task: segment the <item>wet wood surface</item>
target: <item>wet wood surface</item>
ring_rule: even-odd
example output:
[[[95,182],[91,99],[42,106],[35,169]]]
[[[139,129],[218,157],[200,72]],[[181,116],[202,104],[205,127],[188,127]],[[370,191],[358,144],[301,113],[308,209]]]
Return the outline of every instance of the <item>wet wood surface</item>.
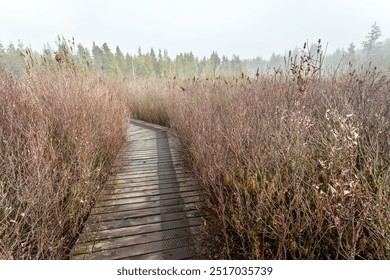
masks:
[[[202,198],[201,191],[184,166],[178,152],[178,144],[175,138],[170,135],[166,128],[137,120],[132,120],[127,131],[127,139],[116,161],[110,178],[99,196],[93,209],[79,238],[71,252],[70,259],[197,259],[196,247],[198,232],[202,221],[199,209]]]

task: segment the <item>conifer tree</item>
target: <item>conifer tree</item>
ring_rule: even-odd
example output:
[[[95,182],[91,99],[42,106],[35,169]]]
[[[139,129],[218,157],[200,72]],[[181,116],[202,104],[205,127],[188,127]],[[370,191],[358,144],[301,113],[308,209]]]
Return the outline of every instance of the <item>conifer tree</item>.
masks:
[[[23,45],[19,42],[18,44],[18,48],[17,49],[13,43],[9,44],[5,53],[4,54],[4,58],[2,59],[3,63],[7,69],[9,69],[12,73],[18,77],[22,77],[25,73],[25,66],[24,59],[21,55],[21,52],[25,51],[24,50],[24,49]]]
[[[362,41],[363,50],[366,54],[368,59],[370,59],[376,56],[377,55],[380,48],[381,42],[378,42],[378,40],[381,36],[381,31],[379,26],[375,22],[371,27],[370,31],[366,37],[366,41]]]
[[[213,52],[210,57],[210,63],[212,71],[212,76],[215,77],[216,75],[217,69],[219,66],[221,62],[221,60],[218,55],[216,51],[213,51]]]
[[[78,44],[77,47],[77,58],[78,62],[84,65],[85,63],[88,67],[91,65],[92,59],[90,54],[88,48],[84,47],[82,44]]]
[[[153,49],[152,47],[149,53],[145,56],[145,65],[146,75],[149,77],[156,77],[157,67],[157,60],[156,55]]]
[[[115,57],[108,45],[109,44],[105,43],[102,45],[103,55],[103,65],[104,73],[109,76],[114,76],[120,74],[116,62]]]
[[[146,55],[143,55],[142,52],[141,48],[139,46],[138,50],[138,54],[135,58],[134,56],[134,64],[135,72],[138,77],[146,77],[146,70],[145,65]]]
[[[134,57],[130,56],[129,53],[126,53],[125,62],[126,60],[126,73],[130,74],[133,77],[131,78],[135,78],[135,74],[134,61]]]
[[[117,45],[115,55],[116,63],[118,67],[122,74],[122,75],[126,75],[127,73],[125,56],[124,55],[120,49]]]
[[[104,53],[103,55],[103,50],[93,42],[92,51],[93,60],[93,64],[96,70],[101,71],[103,71],[103,59]]]

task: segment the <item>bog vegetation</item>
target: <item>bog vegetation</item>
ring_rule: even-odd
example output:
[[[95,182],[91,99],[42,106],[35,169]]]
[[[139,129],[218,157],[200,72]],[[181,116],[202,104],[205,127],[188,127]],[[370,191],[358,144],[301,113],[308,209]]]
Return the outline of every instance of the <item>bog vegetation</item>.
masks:
[[[203,230],[204,244],[199,253],[205,258],[258,259],[390,259],[390,78],[383,66],[380,70],[371,64],[351,65],[329,73],[323,65],[324,51],[320,43],[314,49],[305,45],[297,55],[292,52],[286,55],[282,66],[268,73],[254,72],[250,75],[241,71],[235,76],[219,76],[211,71],[207,79],[173,77],[162,79],[130,79],[97,71],[87,56],[79,56],[63,41],[59,41],[59,56],[48,53],[37,56],[32,52],[23,52],[26,72],[21,79],[5,70],[0,71],[0,257],[20,259],[57,259],[66,257],[98,192],[103,185],[111,164],[122,143],[129,116],[169,126],[181,141],[183,157],[205,191],[205,218]]]
[[[287,77],[283,75],[244,79],[224,79],[157,83],[145,82],[144,87],[148,91],[139,94],[136,112],[140,118],[169,124],[182,143],[182,153],[206,192],[206,212],[213,214],[206,217],[204,231],[204,256],[213,258],[254,259],[389,259],[390,233],[390,94],[390,78],[372,70],[357,74],[353,72],[330,78],[311,77],[306,79],[301,78],[299,69],[294,75]]]
[[[128,94],[127,87],[120,81],[102,79],[93,74],[77,70],[70,64],[57,64],[53,60],[40,65],[32,57],[27,64],[28,75],[22,79],[17,79],[0,68],[0,230],[0,258],[15,259],[64,259],[79,231],[82,223],[107,175],[112,160],[121,146],[127,124],[128,112],[127,100]]]

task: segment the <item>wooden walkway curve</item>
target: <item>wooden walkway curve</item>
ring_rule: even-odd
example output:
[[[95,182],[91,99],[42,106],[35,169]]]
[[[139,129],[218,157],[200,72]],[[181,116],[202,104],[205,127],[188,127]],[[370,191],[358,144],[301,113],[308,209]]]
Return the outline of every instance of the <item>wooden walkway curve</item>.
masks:
[[[137,120],[132,120],[128,129],[126,143],[117,159],[111,176],[106,187],[99,196],[95,205],[78,240],[71,252],[70,259],[192,259],[197,258],[196,247],[196,237],[202,220],[198,209],[202,199],[200,190],[184,167],[177,150],[178,146],[176,139],[169,134],[166,128]]]

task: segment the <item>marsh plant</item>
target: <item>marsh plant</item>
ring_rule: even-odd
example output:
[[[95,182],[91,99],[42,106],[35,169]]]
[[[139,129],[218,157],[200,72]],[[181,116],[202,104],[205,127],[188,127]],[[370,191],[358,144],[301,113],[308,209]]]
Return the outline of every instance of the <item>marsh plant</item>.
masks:
[[[128,120],[127,87],[120,81],[103,79],[92,73],[87,74],[68,62],[46,61],[35,58],[26,53],[29,60],[26,65],[28,75],[22,79],[16,78],[0,68],[0,223],[0,258],[13,259],[61,259],[65,258],[80,231],[90,209],[109,172],[112,161],[122,144]]]
[[[390,209],[390,78],[373,68],[359,69],[321,77],[321,64],[306,52],[303,58],[297,60],[291,59],[287,71],[271,75],[261,75],[254,78],[225,78],[206,80],[193,79],[161,82],[151,81],[146,86],[152,94],[165,100],[155,113],[164,112],[172,129],[182,143],[182,154],[206,192],[204,227],[204,249],[202,253],[205,258],[260,259],[389,259]],[[149,107],[146,117],[153,114],[153,108]],[[147,97],[142,104],[150,104]]]
[[[276,69],[275,73],[241,77],[185,80],[176,78],[138,80],[109,78],[90,70],[89,64],[71,58],[72,49],[59,49],[59,56],[47,55],[41,60],[26,52],[28,77],[18,79],[0,70],[0,258],[41,259],[65,258],[80,231],[97,194],[103,185],[112,161],[123,142],[130,110],[134,117],[170,127],[181,143],[181,153],[205,193],[203,236],[204,243],[199,252],[203,258],[228,259],[390,259],[390,78],[369,65],[356,69],[351,65],[347,70],[323,76],[322,65],[323,54],[320,45],[313,54],[304,46],[300,57],[290,56],[286,58],[285,69]]]

